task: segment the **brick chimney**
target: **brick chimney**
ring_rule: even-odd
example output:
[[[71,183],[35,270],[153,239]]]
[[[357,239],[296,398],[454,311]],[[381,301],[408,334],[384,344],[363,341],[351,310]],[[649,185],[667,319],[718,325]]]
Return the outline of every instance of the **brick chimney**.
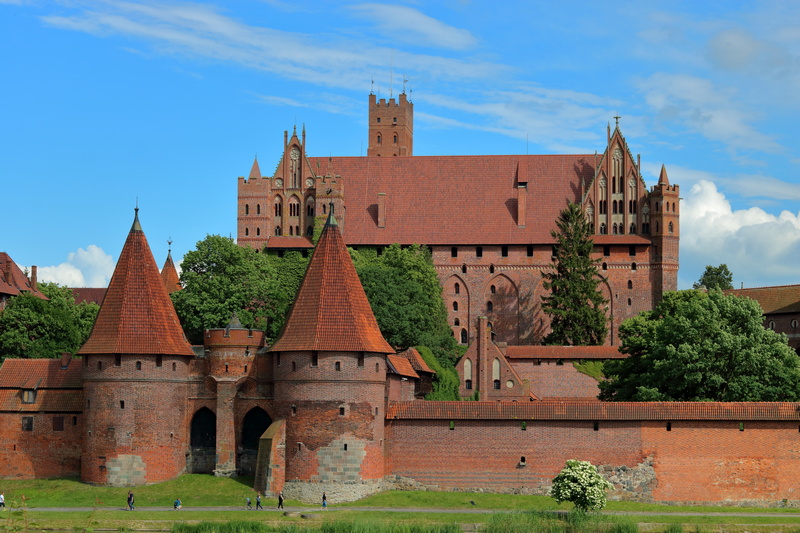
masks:
[[[527,182],[520,182],[517,186],[517,209],[518,207],[517,216],[517,221],[518,227],[526,227],[526,215],[527,193]]]
[[[35,264],[31,268],[30,282],[32,291],[36,291],[37,289],[38,272],[38,268]]]
[[[386,193],[378,193],[378,228],[386,228]]]

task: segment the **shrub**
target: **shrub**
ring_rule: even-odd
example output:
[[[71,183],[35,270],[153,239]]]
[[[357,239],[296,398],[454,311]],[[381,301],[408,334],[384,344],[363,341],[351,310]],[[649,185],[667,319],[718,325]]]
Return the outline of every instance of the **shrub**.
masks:
[[[566,501],[573,503],[579,511],[598,511],[606,506],[606,490],[612,487],[610,483],[598,473],[596,467],[589,462],[571,459],[567,461],[564,469],[554,478],[550,494],[558,503]]]

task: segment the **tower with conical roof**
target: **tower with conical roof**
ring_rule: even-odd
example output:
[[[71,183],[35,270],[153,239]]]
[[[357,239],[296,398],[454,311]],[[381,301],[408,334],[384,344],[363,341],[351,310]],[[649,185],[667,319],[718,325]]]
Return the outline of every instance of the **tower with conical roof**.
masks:
[[[383,338],[344,242],[334,216],[330,213],[293,306],[278,339],[269,350],[274,378],[274,413],[286,421],[284,491],[287,497],[315,501],[323,491],[339,501],[357,499],[379,490],[384,473],[384,405],[386,370],[386,355],[395,352]]]
[[[131,486],[168,480],[184,472],[186,467],[187,430],[188,366],[194,354],[184,334],[139,221],[137,208],[133,224],[122,251],[91,334],[78,353],[83,357],[84,404],[86,419],[81,469],[83,481],[114,486]]]
[[[171,255],[171,249],[167,251],[169,252],[161,271],[161,277],[168,294],[171,294],[181,289],[180,279]],[[170,245],[173,241],[169,241]]]

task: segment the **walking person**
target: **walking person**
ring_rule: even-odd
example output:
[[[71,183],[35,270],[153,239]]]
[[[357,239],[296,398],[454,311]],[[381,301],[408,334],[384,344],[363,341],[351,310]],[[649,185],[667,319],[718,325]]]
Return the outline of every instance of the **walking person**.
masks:
[[[284,496],[282,491],[280,491],[278,497],[278,509],[284,509]]]
[[[325,492],[323,492],[322,499],[322,506],[323,510],[327,510],[327,497]]]
[[[0,492],[0,509],[5,509],[5,502],[4,493],[2,492]]]
[[[182,503],[180,498],[177,498],[174,503],[174,510],[180,510],[182,507]]]
[[[128,509],[129,511],[133,511],[135,509],[134,502],[134,493],[130,490],[127,497],[127,501]]]
[[[256,501],[256,510],[263,509],[261,502],[261,495],[260,491],[257,492]]]
[[[252,510],[252,506],[251,499],[252,498],[248,497],[246,499],[246,510]]]

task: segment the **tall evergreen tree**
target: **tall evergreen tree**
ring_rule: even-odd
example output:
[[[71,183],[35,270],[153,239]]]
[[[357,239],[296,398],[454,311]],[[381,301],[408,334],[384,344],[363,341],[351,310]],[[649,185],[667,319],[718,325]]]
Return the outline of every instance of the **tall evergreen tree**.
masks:
[[[598,260],[591,258],[593,246],[591,225],[578,204],[570,202],[560,214],[556,222],[558,231],[552,230],[551,234],[556,241],[552,271],[543,273],[545,289],[549,290],[551,294],[543,296],[542,310],[551,318],[551,332],[544,340],[545,344],[556,345],[599,345],[604,343],[607,333],[606,301],[599,288],[601,281],[597,266]]]

